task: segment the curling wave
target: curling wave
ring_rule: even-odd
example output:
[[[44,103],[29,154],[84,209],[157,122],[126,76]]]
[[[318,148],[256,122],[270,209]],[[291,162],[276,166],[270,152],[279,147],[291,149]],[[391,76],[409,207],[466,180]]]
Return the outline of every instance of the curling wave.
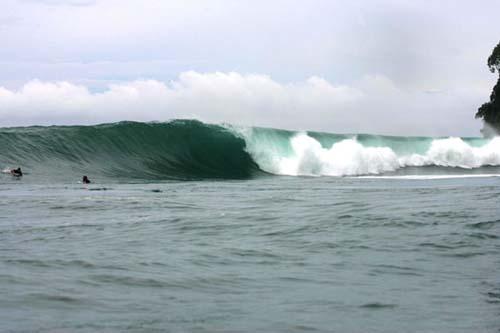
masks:
[[[263,173],[245,150],[245,141],[223,126],[206,124],[192,120],[177,120],[167,123],[152,123],[124,122],[91,126],[63,126],[12,128],[0,129],[0,163],[5,167],[22,165],[26,173],[50,179],[56,178],[65,179],[79,177],[83,174],[120,179],[138,179],[147,180],[176,179],[184,180],[213,178],[234,179],[244,179]]]
[[[475,138],[456,138],[402,137],[370,135],[347,135],[312,132],[298,132],[266,128],[206,124],[195,120],[176,120],[165,123],[148,123],[124,122],[92,126],[64,126],[9,128],[0,129],[0,168],[20,165],[29,174],[60,179],[86,174],[122,179],[229,179],[244,179],[266,175],[345,176],[380,175],[410,168],[424,170],[426,166],[441,169],[475,170],[489,166],[500,166],[500,138],[487,139]]]

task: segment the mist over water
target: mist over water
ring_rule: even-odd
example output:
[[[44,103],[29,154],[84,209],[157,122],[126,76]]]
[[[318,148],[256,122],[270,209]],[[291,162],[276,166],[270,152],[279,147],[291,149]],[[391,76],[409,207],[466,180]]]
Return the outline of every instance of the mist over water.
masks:
[[[362,134],[338,134],[215,125],[186,120],[163,123],[121,123],[92,126],[0,128],[0,168],[21,166],[26,174],[20,178],[0,173],[0,324],[5,332],[162,332],[166,331],[229,332],[450,332],[497,332],[500,325],[500,218],[499,139],[465,138],[397,137]],[[83,174],[90,176],[91,184],[78,183]]]

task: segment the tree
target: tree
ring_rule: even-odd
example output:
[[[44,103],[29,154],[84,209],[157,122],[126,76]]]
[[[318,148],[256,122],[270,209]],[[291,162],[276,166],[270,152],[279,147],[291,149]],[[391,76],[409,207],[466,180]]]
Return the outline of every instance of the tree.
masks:
[[[500,42],[499,42],[488,59],[487,64],[489,68],[492,73],[499,72],[499,78],[490,96],[490,101],[483,104],[478,110],[474,118],[481,118],[487,123],[495,128],[495,129],[500,130]]]
[[[489,66],[491,72],[494,73],[496,69],[500,74],[500,41],[494,49],[493,49],[492,53],[488,59],[488,68]]]

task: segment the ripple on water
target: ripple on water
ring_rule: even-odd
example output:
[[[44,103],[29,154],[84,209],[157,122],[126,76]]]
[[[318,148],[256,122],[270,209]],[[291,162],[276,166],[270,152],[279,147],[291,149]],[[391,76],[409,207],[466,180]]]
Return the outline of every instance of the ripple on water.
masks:
[[[500,219],[496,220],[488,221],[483,221],[470,224],[466,225],[471,228],[485,229],[489,229],[495,226],[500,223]]]
[[[496,239],[500,238],[496,235],[488,233],[482,232],[478,232],[474,233],[468,234],[469,237],[473,238],[482,239],[480,240],[492,239]]]
[[[373,310],[375,310],[390,309],[398,307],[398,305],[397,304],[383,303],[378,302],[374,302],[372,303],[368,303],[358,306],[361,308]]]
[[[66,305],[76,305],[83,304],[86,302],[84,299],[62,294],[37,293],[31,293],[26,295],[26,298],[30,299],[32,301],[54,302],[59,303],[63,303]]]
[[[178,285],[174,283],[170,283],[159,279],[128,276],[123,276],[108,274],[89,275],[89,277],[92,281],[105,284],[114,284],[127,286],[138,287],[162,288],[175,287],[182,287],[182,285]]]
[[[383,264],[379,264],[381,265],[374,265],[374,268],[370,271],[370,275],[377,275],[390,274],[406,276],[423,276],[424,274],[420,273],[418,269],[411,267]]]
[[[487,301],[488,303],[492,303],[496,304],[500,303],[500,291],[496,291],[494,292],[488,292],[487,295]]]

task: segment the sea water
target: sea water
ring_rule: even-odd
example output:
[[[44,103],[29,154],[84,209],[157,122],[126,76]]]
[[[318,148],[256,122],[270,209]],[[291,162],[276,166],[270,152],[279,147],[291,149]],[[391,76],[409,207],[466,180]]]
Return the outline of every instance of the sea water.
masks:
[[[275,144],[267,150],[229,158],[225,153],[238,151],[239,143],[222,136],[224,149],[212,146],[216,139],[193,140],[196,133],[172,135],[146,152],[151,133],[129,128],[128,145],[123,137],[89,127],[4,129],[0,136],[4,143],[13,135],[27,146],[17,148],[15,157],[0,144],[0,167],[23,167],[23,178],[0,173],[0,332],[467,332],[499,332],[500,321],[500,169],[493,164],[496,151],[484,152],[492,140],[470,139],[445,143],[446,139],[413,139],[410,149],[405,138],[380,138],[385,145],[369,144],[361,137],[328,137],[332,142],[297,151],[292,139],[304,140],[304,133],[266,132],[264,140]],[[331,161],[328,153],[337,142],[350,143],[354,149],[388,147],[396,156],[397,167],[391,170],[339,176],[324,176],[325,170],[356,170],[351,166],[373,157],[375,164],[385,156],[393,160],[391,153],[362,153],[353,157],[350,167],[320,166]],[[474,163],[473,158],[483,158],[492,165],[452,167],[439,165],[399,166],[400,160],[413,154],[435,161]],[[455,147],[446,153],[431,155],[432,142]],[[179,136],[191,145],[200,146],[175,150],[168,142],[180,142]],[[271,174],[265,166],[279,167],[296,176]],[[287,136],[290,146],[278,145],[272,136]],[[92,181],[88,186],[78,182],[84,171]],[[207,157],[207,151],[216,157],[202,166],[199,162]],[[246,136],[245,152],[255,148]],[[308,133],[308,137],[323,141],[318,135]],[[219,166],[217,158],[225,160],[225,166]],[[103,129],[117,131],[115,124]],[[171,155],[158,156],[161,149]]]

